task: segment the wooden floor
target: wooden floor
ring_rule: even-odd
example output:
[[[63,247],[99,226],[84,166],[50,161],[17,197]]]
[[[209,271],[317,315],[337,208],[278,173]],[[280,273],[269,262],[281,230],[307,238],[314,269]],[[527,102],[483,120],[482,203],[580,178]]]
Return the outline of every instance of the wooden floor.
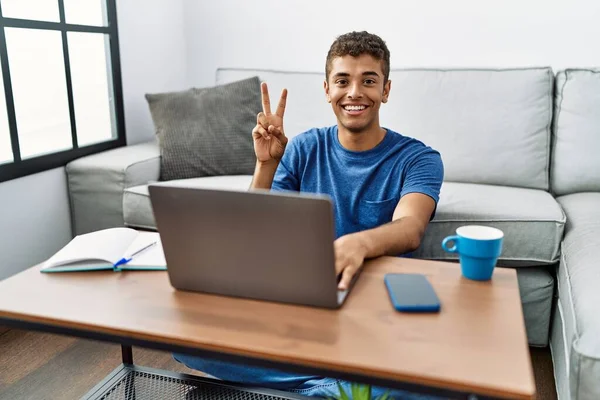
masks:
[[[105,343],[63,336],[15,330],[10,330],[0,327],[0,399],[13,400],[65,400],[78,399],[85,394],[121,363],[121,351],[119,345]],[[539,400],[555,400],[554,381],[551,360],[548,349],[531,348]],[[134,348],[134,362],[139,365],[185,373],[198,374],[173,360],[170,353]]]

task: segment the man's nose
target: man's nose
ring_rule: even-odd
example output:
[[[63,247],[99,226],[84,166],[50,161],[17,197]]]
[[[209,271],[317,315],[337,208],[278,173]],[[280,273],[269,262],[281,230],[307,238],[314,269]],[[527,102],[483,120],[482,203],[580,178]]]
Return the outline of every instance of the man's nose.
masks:
[[[362,97],[362,95],[361,86],[358,84],[351,84],[348,91],[348,97],[352,99],[354,99]]]

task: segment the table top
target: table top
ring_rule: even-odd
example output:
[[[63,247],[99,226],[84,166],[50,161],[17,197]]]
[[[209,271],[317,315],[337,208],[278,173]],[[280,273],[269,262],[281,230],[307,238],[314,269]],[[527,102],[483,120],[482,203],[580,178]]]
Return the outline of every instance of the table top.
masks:
[[[484,395],[522,399],[535,398],[535,387],[516,274],[512,269],[496,268],[492,281],[478,282],[462,278],[458,264],[392,257],[382,257],[368,262],[342,309],[332,310],[206,294],[177,291],[170,286],[167,273],[163,271],[141,271],[119,272],[105,271],[49,274],[39,273],[40,267],[34,267],[0,282],[0,320],[7,319],[141,340],[276,362],[372,377],[389,381],[401,381],[443,389],[472,392]],[[390,302],[383,279],[385,273],[424,273],[433,286],[442,304],[441,312],[433,314],[408,314],[395,311]]]

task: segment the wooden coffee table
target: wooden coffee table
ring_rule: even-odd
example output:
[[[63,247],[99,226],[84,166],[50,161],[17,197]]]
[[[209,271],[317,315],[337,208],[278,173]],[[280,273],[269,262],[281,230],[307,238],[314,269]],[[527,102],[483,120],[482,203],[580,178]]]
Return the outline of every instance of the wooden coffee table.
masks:
[[[343,307],[338,311],[204,294],[176,291],[170,286],[166,272],[102,272],[43,274],[35,267],[0,282],[0,325],[36,330],[120,343],[123,347],[124,366],[133,366],[131,346],[140,346],[339,378],[352,381],[456,398],[495,398],[534,399],[535,387],[515,270],[497,268],[490,282],[476,282],[462,278],[458,264],[388,257],[367,261],[364,270]],[[405,314],[394,311],[383,283],[384,273],[425,273],[438,294],[442,307],[439,314]],[[109,378],[94,390],[105,390],[119,372],[118,368]]]

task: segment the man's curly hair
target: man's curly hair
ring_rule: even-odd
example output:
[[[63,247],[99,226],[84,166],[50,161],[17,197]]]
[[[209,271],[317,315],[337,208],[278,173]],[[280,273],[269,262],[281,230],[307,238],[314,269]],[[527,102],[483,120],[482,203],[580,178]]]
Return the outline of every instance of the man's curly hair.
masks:
[[[368,54],[382,62],[382,68],[384,75],[384,83],[388,81],[390,68],[390,53],[384,41],[378,36],[365,31],[359,32],[354,31],[343,35],[338,36],[331,46],[327,55],[325,72],[327,81],[331,70],[331,63],[334,58],[348,55],[357,57],[363,54]]]

